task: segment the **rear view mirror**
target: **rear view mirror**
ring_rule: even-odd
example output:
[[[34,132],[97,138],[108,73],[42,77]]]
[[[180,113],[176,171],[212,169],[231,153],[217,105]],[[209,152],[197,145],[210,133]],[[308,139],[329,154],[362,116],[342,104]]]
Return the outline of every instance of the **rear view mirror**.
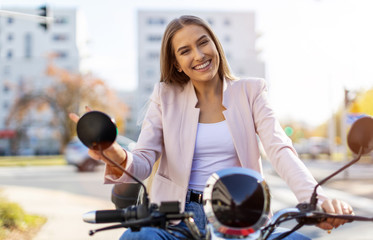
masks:
[[[354,122],[349,132],[347,139],[348,145],[352,152],[356,154],[358,154],[361,148],[362,148],[362,153],[360,154],[366,154],[373,150],[373,118],[368,116],[359,119]]]
[[[95,150],[99,150],[101,151],[111,146],[114,142],[116,138],[117,134],[117,129],[116,125],[112,119],[106,114],[102,112],[98,111],[90,111],[83,115],[79,120],[77,124],[77,135],[81,142],[89,148]]]

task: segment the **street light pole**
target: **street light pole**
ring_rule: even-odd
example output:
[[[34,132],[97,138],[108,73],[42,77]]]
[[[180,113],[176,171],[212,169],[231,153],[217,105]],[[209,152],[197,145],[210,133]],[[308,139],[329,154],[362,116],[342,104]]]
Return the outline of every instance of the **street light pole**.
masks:
[[[348,95],[350,91],[345,88],[344,91],[344,103],[342,108],[341,123],[341,139],[343,155],[343,161],[346,162],[347,162],[348,157],[347,156],[347,109],[350,102]],[[347,168],[345,172],[344,170],[344,178],[347,179],[349,175],[348,170]]]

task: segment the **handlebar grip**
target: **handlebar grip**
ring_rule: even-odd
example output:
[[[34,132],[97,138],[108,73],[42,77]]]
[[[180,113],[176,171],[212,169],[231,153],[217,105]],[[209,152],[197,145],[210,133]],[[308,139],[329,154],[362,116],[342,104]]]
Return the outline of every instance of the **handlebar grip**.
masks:
[[[123,222],[132,219],[140,219],[144,218],[149,215],[149,212],[147,207],[143,205],[134,206],[134,205],[123,209],[115,210],[105,210],[93,211],[83,214],[83,220],[88,223],[104,223],[119,222]]]
[[[104,223],[117,222],[121,222],[125,220],[125,212],[122,210],[102,210],[100,211],[96,211],[96,223]]]
[[[126,217],[125,215],[125,211],[121,210],[101,210],[99,211],[92,211],[84,214],[83,216],[83,220],[88,223],[105,223],[120,222],[125,221]]]

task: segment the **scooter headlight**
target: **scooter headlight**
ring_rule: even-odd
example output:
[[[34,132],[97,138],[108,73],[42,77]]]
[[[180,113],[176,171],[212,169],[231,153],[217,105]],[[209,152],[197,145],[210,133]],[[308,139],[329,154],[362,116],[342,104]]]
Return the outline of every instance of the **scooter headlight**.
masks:
[[[226,236],[246,236],[259,230],[264,224],[268,220],[268,216],[270,207],[270,196],[268,186],[259,173],[249,169],[235,167],[219,171],[215,173],[208,179],[204,192],[204,210],[208,220],[216,231]]]

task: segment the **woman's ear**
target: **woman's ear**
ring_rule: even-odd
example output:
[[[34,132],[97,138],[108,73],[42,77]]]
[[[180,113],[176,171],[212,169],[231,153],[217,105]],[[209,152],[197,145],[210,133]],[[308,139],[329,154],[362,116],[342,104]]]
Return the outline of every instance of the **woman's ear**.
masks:
[[[182,72],[182,70],[178,63],[176,62],[175,61],[174,66],[177,70],[178,72]]]

